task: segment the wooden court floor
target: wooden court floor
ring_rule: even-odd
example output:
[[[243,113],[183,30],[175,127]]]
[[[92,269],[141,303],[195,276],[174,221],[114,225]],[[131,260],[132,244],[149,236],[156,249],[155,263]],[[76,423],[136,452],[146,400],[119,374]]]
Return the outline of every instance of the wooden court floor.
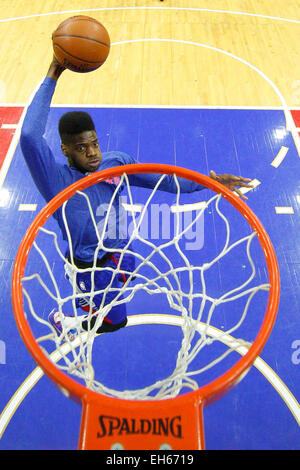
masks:
[[[55,97],[56,103],[117,104],[157,105],[280,106],[281,102],[272,85],[276,86],[283,96],[288,106],[299,106],[300,99],[299,82],[299,2],[292,0],[282,2],[278,0],[265,1],[251,0],[210,1],[200,0],[131,1],[103,0],[100,9],[97,1],[40,1],[36,0],[20,2],[2,0],[0,10],[2,49],[1,62],[2,101],[10,103],[23,103],[27,101],[35,84],[41,80],[47,68],[52,55],[50,37],[58,23],[79,11],[99,19],[107,26],[113,45],[110,58],[99,72],[83,77],[68,73],[62,78],[62,84]],[[69,87],[69,94],[65,93],[66,83]],[[145,39],[166,41],[146,42]]]
[[[236,128],[236,140],[264,158],[259,148],[267,148],[273,158],[284,159],[283,186],[276,175],[277,205],[293,209],[284,221],[286,230],[282,235],[281,219],[271,219],[267,214],[265,221],[280,242],[279,252],[283,265],[283,298],[280,308],[281,322],[267,350],[267,358],[278,377],[277,393],[267,410],[267,429],[273,429],[260,446],[269,449],[300,449],[299,373],[300,369],[300,324],[298,307],[300,303],[300,245],[296,236],[299,225],[300,197],[299,185],[300,175],[300,4],[299,0],[166,0],[103,0],[100,7],[97,0],[2,0],[0,4],[0,32],[2,53],[0,59],[0,209],[5,211],[6,187],[15,201],[23,199],[32,191],[20,187],[10,190],[10,177],[19,170],[14,166],[14,155],[17,148],[22,114],[32,94],[45,75],[52,57],[51,35],[59,23],[70,16],[81,14],[92,16],[102,22],[109,32],[112,45],[108,60],[98,71],[83,75],[66,71],[61,78],[53,99],[54,109],[74,107],[156,110],[198,110],[222,112],[222,118],[214,120],[213,129],[219,149],[212,161],[215,171],[222,167],[222,127],[228,111],[279,113],[280,128],[272,128],[272,118],[258,121],[267,129],[260,142],[254,135],[259,132],[257,124],[247,124],[244,130]],[[33,368],[25,350],[21,362],[12,368],[10,352],[21,341],[17,334],[9,300],[10,290],[9,279],[15,251],[8,253],[9,237],[2,225],[2,240],[0,248],[1,295],[0,310],[0,386],[3,392],[0,404],[0,449],[49,448],[41,436],[29,444],[25,437],[29,422],[24,422],[22,432],[15,423],[19,423],[23,402],[13,405],[11,399]],[[244,423],[230,423],[235,434],[230,443],[224,438],[220,447],[238,449],[259,448],[260,444],[247,439],[247,428],[240,431],[243,438],[236,437]],[[34,407],[45,406],[47,399],[33,388],[25,397]],[[210,415],[213,428],[209,432],[209,446],[218,449],[216,438],[218,423],[217,416]],[[264,410],[260,409],[259,414],[249,419],[255,429],[264,434]],[[225,405],[235,410],[239,399],[246,406],[245,400],[236,392],[232,401],[228,398]],[[264,193],[257,192],[257,209],[264,218]],[[238,166],[251,172],[258,161],[243,163],[241,154]],[[30,221],[21,219],[17,221],[24,233]],[[163,145],[164,136],[158,120],[155,127]],[[77,430],[71,440],[69,431],[66,447],[72,449]],[[266,387],[250,377],[249,387]],[[73,413],[73,406],[64,402],[65,413]],[[53,437],[50,448],[63,448]],[[275,185],[269,173],[264,175],[269,185]],[[279,419],[282,413],[285,417],[284,430]],[[281,142],[280,131],[290,140]],[[19,373],[23,362],[27,361],[24,373]],[[182,159],[181,164],[189,167],[190,161]],[[60,420],[68,420],[60,409]],[[74,411],[76,422],[79,411]],[[252,129],[254,134],[247,140]]]

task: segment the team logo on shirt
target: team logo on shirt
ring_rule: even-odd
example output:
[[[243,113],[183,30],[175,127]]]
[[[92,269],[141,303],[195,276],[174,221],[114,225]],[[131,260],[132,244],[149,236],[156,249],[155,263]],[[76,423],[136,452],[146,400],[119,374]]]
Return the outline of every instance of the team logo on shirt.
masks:
[[[120,181],[120,177],[118,176],[114,177],[107,178],[106,180],[103,181],[107,183],[107,184],[118,185]],[[88,176],[94,173],[91,172],[87,172],[86,171],[85,176]]]
[[[120,177],[118,176],[114,177],[112,177],[105,180],[104,180],[106,183],[115,185],[119,184],[120,180]]]

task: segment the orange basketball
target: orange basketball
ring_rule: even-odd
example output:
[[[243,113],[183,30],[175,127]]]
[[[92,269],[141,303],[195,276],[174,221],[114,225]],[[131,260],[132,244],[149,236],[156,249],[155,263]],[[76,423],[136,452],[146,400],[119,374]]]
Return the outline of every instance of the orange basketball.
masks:
[[[63,21],[52,34],[53,49],[56,59],[67,68],[73,71],[81,73],[89,72],[95,70],[103,64],[107,58],[110,50],[110,37],[105,27],[99,22],[93,18],[86,16],[74,16]]]

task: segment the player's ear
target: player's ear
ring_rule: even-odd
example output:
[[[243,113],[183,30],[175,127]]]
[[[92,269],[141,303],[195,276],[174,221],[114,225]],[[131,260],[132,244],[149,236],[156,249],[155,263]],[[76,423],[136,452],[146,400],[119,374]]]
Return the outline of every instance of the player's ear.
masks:
[[[61,143],[61,148],[62,152],[66,157],[67,155],[67,148],[65,144],[63,143]]]

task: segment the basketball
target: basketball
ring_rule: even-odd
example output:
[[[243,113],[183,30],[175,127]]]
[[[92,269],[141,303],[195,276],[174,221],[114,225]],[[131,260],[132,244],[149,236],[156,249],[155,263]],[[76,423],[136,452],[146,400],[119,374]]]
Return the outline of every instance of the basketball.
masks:
[[[110,49],[110,37],[105,27],[99,22],[93,18],[86,16],[74,16],[63,21],[52,34],[52,39],[54,54],[57,60],[66,68],[75,72],[83,73],[93,71],[100,67],[107,59]]]

